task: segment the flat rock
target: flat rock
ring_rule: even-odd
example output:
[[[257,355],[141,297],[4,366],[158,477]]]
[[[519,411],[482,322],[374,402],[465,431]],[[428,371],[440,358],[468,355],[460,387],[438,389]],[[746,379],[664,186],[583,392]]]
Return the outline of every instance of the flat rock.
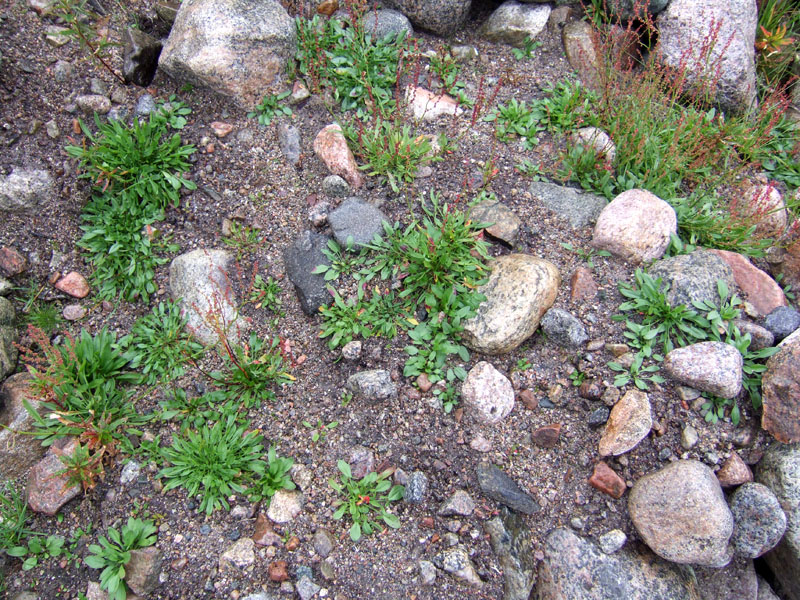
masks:
[[[731,267],[736,284],[743,294],[745,299],[763,316],[771,313],[774,309],[788,304],[782,289],[773,278],[763,271],[754,266],[745,256],[734,252],[714,249],[712,252],[724,260]]]
[[[475,504],[468,492],[461,490],[456,490],[441,506],[437,512],[438,515],[445,516],[468,516],[472,514],[475,508]]]
[[[159,68],[179,82],[186,82],[208,88],[231,98],[245,109],[252,109],[267,95],[281,91],[288,62],[293,58],[296,48],[296,33],[293,20],[277,0],[264,0],[254,4],[243,4],[235,0],[183,0],[159,58]]]
[[[655,259],[661,258],[669,244],[671,235],[677,233],[677,218],[674,210],[670,205],[646,190],[634,189],[620,194],[605,207],[598,218],[594,229],[592,244],[596,248],[605,250],[622,259],[636,264]]]
[[[513,46],[522,47],[526,38],[535,39],[546,27],[552,8],[548,5],[521,3],[511,0],[507,0],[496,9],[480,29],[480,34],[487,40],[497,43],[505,43]]]
[[[7,378],[0,387],[0,425],[4,426],[0,430],[0,480],[13,480],[23,475],[43,457],[46,451],[37,438],[17,432],[31,431],[33,425],[33,419],[24,407],[23,400],[28,400],[33,408],[38,407],[38,401],[27,397],[31,391],[31,376],[27,373],[17,373]]]
[[[130,551],[130,560],[125,566],[125,582],[132,592],[140,596],[147,596],[152,593],[159,584],[159,577],[161,573],[163,558],[162,552],[153,546],[145,548],[135,549]]]
[[[239,539],[220,556],[219,561],[219,567],[221,571],[230,570],[243,570],[255,563],[255,545],[251,537],[243,537]]]
[[[347,144],[346,139],[340,126],[336,123],[325,126],[317,135],[313,144],[314,152],[323,162],[331,173],[338,175],[345,179],[352,188],[356,189],[362,186],[363,180],[354,157]]]
[[[757,600],[758,588],[758,581],[752,560],[737,557],[724,568],[698,567],[694,568],[697,581],[703,600]]]
[[[51,516],[55,515],[62,506],[80,494],[81,490],[80,486],[69,485],[67,475],[57,474],[65,468],[64,463],[60,460],[60,456],[68,456],[74,453],[79,444],[76,438],[61,438],[52,445],[45,456],[30,470],[26,492],[26,499],[31,510]]]
[[[757,465],[755,475],[756,481],[765,485],[775,494],[786,517],[786,532],[778,545],[764,556],[765,561],[775,576],[786,597],[793,600],[800,597],[800,445],[795,444],[789,445],[773,442],[766,450],[762,459]]]
[[[722,398],[734,398],[742,389],[743,359],[737,348],[723,342],[708,341],[696,343],[680,348],[675,348],[666,355],[663,364],[664,372],[682,384],[707,392]]]
[[[588,339],[588,335],[583,325],[579,319],[569,312],[563,309],[557,308],[551,308],[543,316],[541,322],[541,327],[548,339],[558,345],[567,348],[580,348]]]
[[[289,247],[284,250],[284,264],[289,281],[293,284],[301,304],[301,308],[306,315],[313,316],[318,314],[320,307],[331,305],[332,299],[322,274],[313,274],[314,269],[320,265],[331,265],[330,261],[323,251],[331,237],[305,230]]]
[[[509,414],[514,406],[514,391],[511,382],[490,363],[482,360],[470,370],[462,386],[461,392],[466,410],[478,423],[491,424],[499,422]]]
[[[491,264],[492,271],[487,283],[478,290],[488,298],[479,307],[476,316],[464,322],[463,338],[468,347],[476,351],[491,355],[504,354],[518,347],[535,332],[543,315],[555,300],[561,280],[558,269],[548,261],[524,254],[510,254],[495,259]]]
[[[736,282],[734,273],[732,269],[721,256],[713,252],[704,250],[697,250],[689,254],[672,257],[656,262],[648,272],[654,279],[662,278],[662,284],[669,288],[666,293],[667,299],[671,306],[684,305],[694,310],[693,301],[708,301],[718,305],[719,301],[717,282],[721,280],[726,284],[731,292],[735,289]]]
[[[80,299],[85,297],[90,293],[90,288],[88,283],[84,276],[77,272],[72,271],[58,280],[55,284],[56,289],[76,298]]]
[[[9,175],[0,178],[0,212],[23,213],[32,211],[44,203],[55,199],[56,190],[54,180],[47,170],[29,167],[14,167]]]
[[[302,492],[295,490],[287,490],[283,489],[277,491],[272,497],[267,513],[267,517],[272,521],[280,524],[287,523],[293,520],[302,510],[304,498]]]
[[[372,241],[375,236],[383,233],[383,223],[389,220],[385,214],[374,206],[355,196],[347,199],[337,208],[328,214],[328,222],[332,229],[334,237],[342,248],[352,247],[357,248]]]
[[[728,543],[733,531],[733,519],[718,481],[711,470],[703,464],[694,460],[679,460],[636,481],[628,497],[629,514],[637,531],[646,544],[659,556],[676,563],[718,567],[726,565],[731,557],[731,550]]]
[[[411,86],[406,87],[405,98],[407,105],[407,110],[414,120],[432,121],[444,116],[452,117],[461,114],[463,110],[454,98],[444,93],[435,93],[419,86]]]
[[[380,401],[388,399],[395,396],[397,392],[397,387],[391,378],[391,375],[389,371],[377,369],[358,372],[348,378],[346,385],[348,390],[362,398],[372,401]]]
[[[206,345],[214,345],[220,341],[220,329],[231,343],[237,344],[247,327],[247,321],[239,315],[236,305],[235,293],[232,287],[231,270],[234,264],[234,256],[225,250],[215,249],[198,249],[176,257],[170,264],[169,275],[170,292],[173,300],[180,303],[182,316],[187,319],[186,329],[202,343]]]
[[[735,553],[745,558],[756,559],[775,547],[784,535],[787,525],[787,519],[778,499],[772,491],[764,485],[759,483],[744,483],[734,492],[730,500],[730,507],[734,520],[734,531],[731,540]]]
[[[513,246],[517,239],[522,223],[519,217],[506,205],[498,201],[487,200],[480,203],[470,209],[470,219],[475,223],[482,223],[489,225],[484,230],[491,236]]]
[[[488,497],[507,506],[517,512],[529,515],[537,513],[540,509],[539,504],[512,479],[495,465],[488,463],[480,463],[476,469],[479,485],[483,494]]]
[[[147,87],[153,81],[158,64],[158,60],[162,50],[162,43],[141,30],[128,27],[123,34],[123,63],[122,74],[126,82],[142,87]]]
[[[595,223],[608,202],[605,198],[597,195],[582,192],[576,189],[545,182],[532,182],[528,190],[535,200],[539,201],[548,209],[567,221],[573,229],[583,228]]]
[[[17,336],[16,323],[16,312],[12,303],[4,297],[0,297],[0,382],[15,370],[17,363],[19,353],[15,344]]]
[[[770,312],[764,320],[764,327],[773,334],[775,342],[779,342],[783,340],[800,328],[800,312],[788,306],[779,306]]]
[[[490,541],[503,573],[504,581],[504,600],[528,600],[536,577],[536,561],[534,557],[532,534],[525,522],[523,517],[503,507],[497,516],[485,521],[483,525],[484,531],[489,535]]]
[[[540,566],[533,598],[537,600],[613,600],[703,600],[693,581],[693,576],[685,569],[660,559],[645,549],[625,548],[612,554],[604,553],[591,539],[580,537],[570,530],[562,527],[552,531],[545,540],[543,551],[544,556]]]
[[[714,81],[712,89],[703,91],[712,95],[716,104],[726,111],[742,114],[756,103],[755,40],[758,19],[756,4],[748,0],[671,0],[667,8],[655,19],[659,37],[657,49],[658,59],[669,67],[680,71],[687,85],[700,88],[702,82]]]
[[[436,555],[433,560],[434,564],[446,572],[450,574],[457,580],[474,587],[480,587],[483,583],[478,574],[470,558],[468,553],[464,548],[456,547],[442,552]]]
[[[651,406],[647,394],[637,390],[630,390],[613,406],[598,446],[600,456],[620,455],[632,449],[643,439],[647,436],[652,426]]]
[[[591,271],[585,267],[577,267],[574,272],[570,280],[570,301],[577,304],[593,300],[597,294],[598,288]]]
[[[768,359],[766,371],[762,374],[762,428],[778,440],[784,443],[793,443],[800,442],[800,339],[784,346],[774,355]]]

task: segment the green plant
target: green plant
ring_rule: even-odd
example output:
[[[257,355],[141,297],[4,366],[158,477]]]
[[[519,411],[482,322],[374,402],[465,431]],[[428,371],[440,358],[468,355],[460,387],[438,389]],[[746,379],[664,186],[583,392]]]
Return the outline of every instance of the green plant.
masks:
[[[323,319],[323,327],[319,334],[319,338],[329,338],[327,344],[330,349],[334,349],[348,343],[358,336],[369,337],[371,332],[366,323],[361,319],[361,315],[365,309],[362,303],[364,293],[362,285],[358,287],[358,298],[349,298],[347,302],[343,300],[337,291],[332,288],[328,288],[333,297],[333,303],[329,306],[320,306],[320,313]]]
[[[373,514],[387,525],[395,529],[400,527],[400,522],[397,516],[387,511],[387,504],[402,499],[404,492],[404,487],[399,485],[392,486],[389,480],[393,470],[387,470],[379,474],[371,471],[358,481],[352,478],[352,473],[349,463],[339,459],[337,466],[340,472],[340,481],[330,478],[329,486],[344,496],[344,500],[335,501],[336,510],[333,516],[334,520],[340,520],[347,514],[353,523],[349,531],[350,537],[354,542],[358,541],[363,534],[369,535],[380,528],[372,519]]]
[[[102,535],[99,539],[100,544],[90,544],[89,549],[90,553],[84,560],[87,566],[94,569],[103,569],[100,576],[100,587],[107,591],[111,600],[125,600],[127,596],[127,588],[123,580],[125,576],[125,566],[130,562],[132,550],[143,548],[153,545],[157,540],[157,529],[152,521],[145,521],[130,517],[121,529],[121,533],[111,526],[107,531],[108,537]]]
[[[333,421],[325,425],[318,417],[316,425],[306,420],[302,421],[303,426],[312,430],[312,443],[316,443],[319,441],[324,442],[327,435],[329,433],[339,425],[338,421]]]
[[[350,275],[356,272],[357,267],[363,263],[363,259],[357,251],[351,239],[349,239],[344,250],[335,240],[331,239],[327,243],[326,248],[321,249],[323,253],[328,259],[331,264],[320,264],[311,272],[314,274],[323,274],[324,281],[330,281],[335,280],[344,275]]]
[[[792,188],[800,188],[800,145],[797,141],[800,137],[800,126],[785,114],[782,114],[771,129],[768,137],[763,144],[754,146],[748,157],[757,162],[769,173],[770,178],[783,182]]]
[[[26,544],[17,546],[7,549],[7,555],[14,557],[21,558],[25,557],[21,568],[25,571],[32,569],[38,565],[40,560],[45,560],[52,557],[58,557],[62,554],[65,541],[64,536],[50,535],[46,537],[37,534],[28,537]]]
[[[515,169],[522,175],[529,177],[534,181],[542,181],[544,178],[544,173],[541,164],[535,164],[525,157],[519,163],[515,165]]]
[[[586,379],[586,373],[577,369],[575,369],[569,374],[569,378],[573,386],[577,387],[583,384]]]
[[[192,110],[184,103],[178,100],[176,94],[171,94],[167,101],[159,100],[157,102],[158,111],[157,118],[163,118],[172,129],[179,130],[183,129],[188,122],[186,117],[191,114]]]
[[[533,366],[528,359],[523,357],[518,360],[513,370],[518,371],[525,371],[531,368]]]
[[[101,16],[87,8],[88,0],[56,0],[54,8],[61,20],[65,23],[66,27],[61,34],[78,42],[83,50],[113,76],[120,84],[125,85],[126,81],[111,65],[107,50],[119,44],[110,41],[107,34],[102,35],[98,33],[99,28],[92,26],[91,21],[101,22]]]
[[[523,46],[520,48],[512,48],[512,53],[515,59],[518,60],[529,59],[533,57],[533,52],[538,48],[542,46],[542,42],[537,40],[533,40],[530,36],[526,36],[523,41]]]
[[[538,142],[538,134],[543,128],[539,126],[539,121],[533,110],[525,101],[520,102],[513,97],[508,104],[501,104],[484,118],[484,121],[495,122],[495,132],[498,139],[507,142],[512,135],[522,138],[524,147],[531,150]]]
[[[467,376],[466,370],[462,367],[448,368],[445,376],[446,384],[442,388],[440,383],[433,391],[434,396],[438,397],[441,401],[444,412],[448,415],[457,406],[460,398],[460,393],[456,386],[456,381],[463,381]]]
[[[57,452],[60,461],[64,464],[64,468],[57,472],[57,476],[64,476],[68,479],[64,487],[81,487],[85,493],[95,487],[97,480],[104,472],[103,462],[104,448],[94,452],[86,445],[78,444],[72,452],[67,454],[61,452]]]
[[[759,7],[758,28],[756,35],[755,47],[758,52],[756,63],[759,77],[766,91],[773,91],[786,82],[790,75],[791,65],[798,47],[797,42],[797,37],[790,37],[800,35],[800,10],[795,3],[788,0],[762,0]]]
[[[452,55],[450,48],[444,45],[440,45],[437,50],[436,54],[430,57],[430,69],[440,80],[443,90],[448,94],[455,95],[459,94],[464,87],[464,83],[459,78],[461,67]]]
[[[738,349],[743,358],[743,387],[750,399],[754,409],[760,409],[762,404],[761,389],[762,375],[766,370],[765,360],[779,351],[779,347],[771,347],[754,350],[750,348],[751,342],[750,334],[742,334],[738,327],[731,327],[725,341]],[[738,415],[734,423],[738,425]]]
[[[578,127],[593,126],[599,126],[599,121],[596,115],[598,95],[574,80],[566,79],[544,89],[545,97],[533,102],[531,106],[531,114],[538,124],[549,131],[563,133],[572,131]]]
[[[296,486],[292,481],[289,472],[294,463],[294,459],[277,456],[275,446],[271,446],[268,452],[267,466],[263,476],[257,484],[257,491],[251,496],[251,500],[256,501],[264,499],[269,503],[273,495],[279,490],[283,489],[290,490],[294,490]]]
[[[35,303],[26,314],[25,319],[27,323],[50,334],[54,333],[64,321],[64,320],[58,307],[50,303]]]
[[[367,163],[361,167],[371,176],[379,176],[388,183],[395,193],[399,193],[401,185],[413,182],[420,167],[425,163],[437,160],[433,153],[430,139],[424,135],[413,135],[411,127],[396,120],[385,120],[377,117],[371,126],[365,127],[359,120],[355,126],[350,126],[345,129],[345,134],[355,153]]]
[[[142,381],[150,386],[158,382],[168,382],[184,374],[184,366],[187,361],[194,361],[203,355],[204,347],[193,339],[185,330],[185,320],[181,314],[180,306],[171,302],[160,302],[149,314],[139,318],[134,324],[130,335],[120,340],[120,346],[126,348],[125,357],[129,360],[131,369],[142,369]]]
[[[16,486],[12,482],[6,481],[0,485],[0,550],[7,550],[19,546],[24,537],[34,534],[25,527],[29,516],[27,504],[25,497],[19,493]]]
[[[259,229],[239,225],[233,220],[230,227],[230,236],[222,238],[223,243],[227,246],[236,249],[237,252],[236,257],[238,261],[246,254],[256,253],[265,243],[264,238]]]
[[[225,393],[219,390],[196,396],[189,396],[181,387],[169,391],[167,398],[160,402],[161,411],[160,418],[165,421],[176,419],[180,424],[181,432],[185,432],[189,428],[200,428],[210,426],[210,424],[237,414],[237,407],[229,401]]]
[[[260,457],[263,453],[262,437],[254,432],[245,433],[245,425],[237,426],[233,416],[219,421],[212,427],[203,428],[198,432],[188,430],[183,437],[174,436],[172,446],[162,449],[162,457],[169,465],[161,470],[157,476],[166,478],[165,491],[182,486],[190,497],[199,493],[202,497],[199,509],[209,515],[216,509],[222,507],[229,509],[227,497],[235,493],[246,493],[245,485],[263,476],[266,465]]]
[[[269,275],[266,281],[257,273],[250,288],[248,300],[257,309],[264,309],[272,313],[277,316],[283,316],[281,294],[282,290],[278,282]]]
[[[607,250],[598,250],[594,248],[590,248],[586,250],[582,248],[576,247],[569,243],[561,243],[561,246],[565,249],[576,254],[581,260],[583,260],[590,269],[594,268],[593,256],[606,257],[612,256]]]
[[[661,376],[654,374],[659,371],[660,367],[654,364],[643,366],[644,354],[640,352],[636,354],[630,367],[626,368],[618,363],[613,361],[608,363],[608,367],[620,374],[615,376],[614,385],[617,387],[622,387],[632,381],[637,388],[644,390],[648,389],[650,383],[662,383],[666,380]]]
[[[246,113],[248,118],[257,118],[259,124],[265,126],[269,125],[273,118],[282,114],[287,116],[292,114],[291,108],[280,102],[290,95],[290,91],[285,91],[275,95],[265,95],[260,103],[256,106],[254,111]]]

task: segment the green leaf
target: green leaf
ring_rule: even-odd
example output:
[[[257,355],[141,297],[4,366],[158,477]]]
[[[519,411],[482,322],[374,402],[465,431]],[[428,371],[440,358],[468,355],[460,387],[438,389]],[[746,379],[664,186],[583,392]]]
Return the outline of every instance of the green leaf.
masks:
[[[354,522],[349,531],[350,538],[354,542],[358,542],[362,535],[361,530],[361,526],[358,522]]]

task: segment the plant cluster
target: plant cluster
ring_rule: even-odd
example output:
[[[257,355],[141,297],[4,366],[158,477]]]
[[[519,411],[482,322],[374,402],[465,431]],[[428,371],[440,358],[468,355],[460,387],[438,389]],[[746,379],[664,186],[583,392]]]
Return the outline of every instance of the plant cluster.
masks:
[[[392,486],[389,480],[393,470],[387,470],[379,474],[372,471],[359,480],[353,479],[350,464],[340,459],[336,464],[340,472],[340,481],[330,478],[329,485],[345,498],[334,502],[337,509],[332,517],[338,521],[347,515],[353,523],[349,530],[350,538],[356,543],[363,534],[369,535],[381,528],[372,517],[382,520],[384,524],[395,529],[400,527],[399,518],[387,510],[388,503],[399,500],[403,497],[405,487],[398,485]]]
[[[797,39],[800,34],[800,8],[790,0],[761,0],[759,4],[758,27],[756,34],[757,70],[761,87],[768,93],[782,89],[788,83],[795,84],[789,81],[791,74],[791,64],[799,47]]]
[[[291,94],[287,90],[278,94],[269,95],[265,95],[260,103],[255,108],[255,110],[247,113],[247,118],[256,118],[259,124],[265,126],[269,125],[274,117],[281,115],[290,116],[293,110],[281,102]]]

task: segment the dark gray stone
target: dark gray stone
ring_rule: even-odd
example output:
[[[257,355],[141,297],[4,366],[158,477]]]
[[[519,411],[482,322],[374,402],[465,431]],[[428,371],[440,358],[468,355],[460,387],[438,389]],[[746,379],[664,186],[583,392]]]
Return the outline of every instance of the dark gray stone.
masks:
[[[279,144],[284,155],[289,163],[294,166],[298,166],[300,162],[301,150],[301,139],[299,130],[295,127],[285,122],[281,122],[278,127]]]
[[[0,381],[13,372],[16,367],[18,356],[18,351],[15,345],[17,332],[16,329],[16,314],[14,306],[10,301],[3,297],[0,297]]]
[[[531,600],[704,600],[697,589],[690,570],[660,559],[645,549],[634,549],[627,547],[612,554],[605,554],[591,539],[583,538],[566,528],[557,528],[547,536],[544,546],[544,558],[540,564],[536,586]]]
[[[582,346],[588,339],[588,335],[579,319],[567,311],[559,308],[551,308],[544,315],[541,321],[541,328],[547,336],[548,340],[553,342],[560,346],[568,348],[574,348]]]
[[[369,370],[359,372],[349,377],[346,384],[347,389],[353,393],[365,399],[374,401],[385,400],[396,395],[397,391],[397,387],[392,380],[389,372],[385,370]]]
[[[406,39],[413,35],[413,28],[408,18],[399,11],[390,9],[379,9],[377,10],[372,10],[364,14],[362,21],[365,31],[371,35],[374,40],[379,40],[390,34],[396,34],[404,31]]]
[[[605,198],[597,195],[581,192],[575,189],[546,182],[533,182],[529,190],[534,199],[540,202],[548,209],[552,211],[567,221],[573,229],[584,228],[596,222],[599,215],[608,202]]]
[[[782,306],[773,310],[764,320],[764,327],[773,334],[775,343],[780,342],[800,327],[800,312],[788,306]]]
[[[757,600],[758,590],[758,582],[752,559],[737,558],[723,568],[716,568],[698,567],[694,569],[698,584],[703,600]]]
[[[734,518],[734,530],[731,540],[735,552],[741,556],[752,559],[760,556],[775,547],[784,535],[786,528],[786,517],[776,496],[768,487],[759,483],[745,483],[735,490],[730,501],[730,508]]]
[[[323,252],[330,237],[305,230],[295,242],[284,251],[284,260],[287,276],[295,287],[303,312],[308,315],[317,315],[320,307],[330,305],[332,297],[327,288],[323,274],[314,274],[313,270],[319,265],[331,265],[330,261]]]
[[[641,16],[641,8],[646,4],[640,0],[608,0],[607,5],[609,12],[625,22],[635,16]],[[654,17],[665,9],[669,3],[669,0],[650,0],[646,7],[649,16]],[[635,8],[638,14],[634,14]]]
[[[491,544],[503,572],[504,582],[504,591],[503,600],[528,600],[536,577],[536,566],[530,529],[526,526],[522,517],[502,506],[499,516],[484,522],[484,530],[489,534]]]
[[[370,242],[376,235],[380,235],[383,231],[383,222],[389,220],[380,210],[357,197],[349,197],[340,206],[328,215],[328,221],[333,231],[334,239],[344,248],[348,248],[351,244],[354,248]]]
[[[403,13],[412,22],[414,26],[441,36],[449,36],[461,27],[467,19],[472,0],[387,0],[384,4]]]
[[[158,65],[158,61],[162,48],[161,42],[140,30],[129,28],[125,32],[123,38],[124,45],[122,74],[126,82],[142,87],[148,87],[153,80]]]
[[[649,275],[655,279],[661,278],[664,285],[670,287],[666,297],[671,306],[684,305],[693,309],[692,301],[710,301],[716,304],[720,301],[716,284],[719,279],[723,280],[731,291],[735,290],[735,281],[732,269],[725,261],[715,254],[704,250],[697,250],[687,255],[681,255],[661,260],[655,263],[649,271]]]
[[[521,513],[531,515],[536,513],[540,510],[540,506],[531,496],[521,489],[518,484],[495,465],[488,463],[480,463],[476,469],[478,482],[483,494],[490,498],[507,506],[513,510]]]
[[[608,420],[610,413],[610,409],[607,407],[600,407],[590,413],[587,419],[587,423],[591,429],[595,429],[600,427],[604,425]]]
[[[407,502],[416,504],[420,504],[425,500],[428,486],[428,479],[424,472],[420,471],[414,471],[408,478],[408,480],[405,486],[404,499]]]

